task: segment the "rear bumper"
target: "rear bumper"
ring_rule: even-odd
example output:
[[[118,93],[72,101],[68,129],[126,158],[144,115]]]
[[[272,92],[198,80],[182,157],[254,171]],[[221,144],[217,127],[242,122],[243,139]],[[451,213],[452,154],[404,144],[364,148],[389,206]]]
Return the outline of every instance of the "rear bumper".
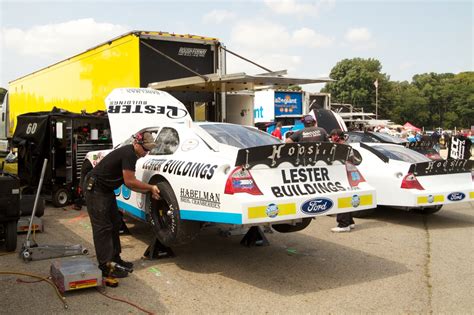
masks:
[[[298,197],[275,199],[261,199],[261,196],[253,196],[247,195],[243,198],[239,206],[234,206],[232,210],[227,211],[221,208],[220,211],[186,210],[181,208],[180,213],[182,219],[210,222],[245,225],[274,224],[294,221],[310,217],[322,216],[339,213],[350,212],[368,209],[376,207],[376,195],[374,189],[370,188],[353,191],[349,191],[327,194],[319,196],[315,195],[303,197]],[[236,212],[237,207],[240,211]]]
[[[464,202],[474,201],[474,190],[470,189],[459,189],[461,190],[449,191],[421,191],[417,190],[409,191],[405,192],[404,195],[399,198],[400,203],[394,204],[383,204],[381,200],[379,204],[392,206],[413,207],[413,208],[420,207],[426,207]]]

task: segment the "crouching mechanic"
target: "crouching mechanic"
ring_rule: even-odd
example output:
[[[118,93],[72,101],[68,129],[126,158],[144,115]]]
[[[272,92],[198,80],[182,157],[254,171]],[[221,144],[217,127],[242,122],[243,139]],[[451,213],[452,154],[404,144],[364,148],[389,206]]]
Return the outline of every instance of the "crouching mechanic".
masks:
[[[133,191],[144,193],[150,192],[155,200],[160,198],[158,186],[147,184],[135,178],[135,166],[138,159],[145,156],[151,150],[157,146],[150,132],[135,134],[133,143],[114,150],[104,157],[97,166],[88,173],[84,181],[84,187],[86,203],[91,223],[96,254],[100,269],[105,277],[111,277],[122,278],[127,276],[128,272],[121,268],[110,268],[115,263],[129,269],[133,269],[133,264],[122,260],[120,256],[121,248],[119,233],[122,220],[117,205],[114,190],[124,184]]]

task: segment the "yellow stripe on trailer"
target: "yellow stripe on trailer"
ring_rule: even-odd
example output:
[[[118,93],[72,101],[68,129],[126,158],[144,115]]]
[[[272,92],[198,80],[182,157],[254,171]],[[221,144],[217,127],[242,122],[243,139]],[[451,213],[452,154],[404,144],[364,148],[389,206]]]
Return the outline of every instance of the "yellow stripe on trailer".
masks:
[[[421,196],[417,198],[417,204],[427,204],[429,203],[428,200],[429,197],[427,196]],[[435,195],[434,197],[433,195],[433,201],[431,202],[444,202],[445,200],[443,195]]]
[[[353,197],[352,196],[350,197],[338,198],[338,208],[351,208],[353,207],[352,202]],[[360,197],[360,204],[358,205],[363,206],[372,205],[373,203],[373,195],[363,195],[358,197]]]
[[[470,199],[474,199],[474,192],[471,192],[469,193]]]
[[[250,207],[248,209],[248,218],[251,219],[264,218],[268,217],[267,213],[266,213],[268,206],[267,204],[266,206]],[[278,213],[277,217],[288,215],[296,214],[296,206],[293,202],[289,204],[275,204],[278,208]]]

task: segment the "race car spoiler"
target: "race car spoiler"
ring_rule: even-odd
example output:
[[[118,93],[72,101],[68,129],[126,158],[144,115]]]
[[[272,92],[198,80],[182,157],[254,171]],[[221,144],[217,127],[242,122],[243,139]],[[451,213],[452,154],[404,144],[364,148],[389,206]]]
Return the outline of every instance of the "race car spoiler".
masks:
[[[446,160],[438,160],[426,162],[416,163],[410,166],[409,172],[414,174],[416,176],[423,176],[432,175],[449,174],[471,172],[474,164],[474,160],[460,159],[448,159]]]
[[[294,166],[309,165],[313,165],[318,161],[323,161],[330,165],[335,161],[339,161],[344,164],[347,161],[351,161],[354,151],[351,146],[342,144],[308,142],[306,143],[286,143],[282,144],[261,146],[243,149],[238,150],[235,166],[242,166],[249,169],[257,165],[266,165],[272,168],[277,168],[282,162],[289,162]]]

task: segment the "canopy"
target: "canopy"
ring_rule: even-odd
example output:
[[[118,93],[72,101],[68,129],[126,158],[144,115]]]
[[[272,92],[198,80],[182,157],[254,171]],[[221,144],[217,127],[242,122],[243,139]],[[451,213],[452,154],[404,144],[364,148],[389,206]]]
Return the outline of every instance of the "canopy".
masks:
[[[406,122],[403,126],[404,129],[414,131],[421,131],[421,129],[415,126],[408,122]]]

